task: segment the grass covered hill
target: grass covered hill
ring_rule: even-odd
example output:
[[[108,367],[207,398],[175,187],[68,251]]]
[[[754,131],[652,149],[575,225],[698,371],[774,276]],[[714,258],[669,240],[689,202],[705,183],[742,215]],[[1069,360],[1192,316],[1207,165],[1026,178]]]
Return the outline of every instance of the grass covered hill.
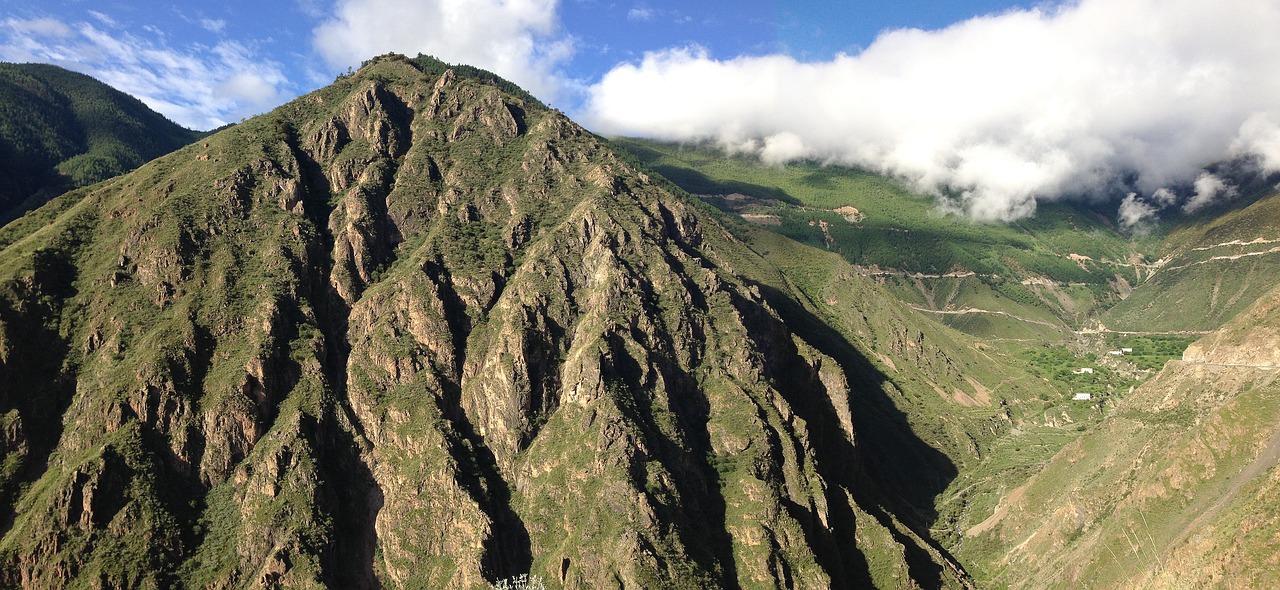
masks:
[[[617,137],[612,144],[720,210],[767,230],[842,256],[861,272],[884,285],[901,300],[945,324],[974,335],[995,340],[1048,341],[1072,338],[1072,331],[1088,330],[1195,335],[1221,326],[1280,283],[1280,199],[1275,176],[1263,174],[1249,161],[1226,162],[1212,168],[1239,187],[1239,196],[1190,214],[1167,213],[1167,220],[1136,234],[1119,230],[1112,221],[1114,206],[1074,202],[1042,203],[1033,217],[1008,223],[979,223],[940,211],[933,197],[914,193],[902,183],[867,171],[810,162],[768,167],[752,157],[728,155],[713,146],[677,144]]]
[[[202,134],[181,127],[153,111],[136,98],[114,89],[88,76],[45,64],[5,64],[0,64],[0,223],[7,222],[66,190],[95,183],[131,170],[156,157],[172,151],[197,139]]]
[[[1276,248],[1276,199],[1261,193],[1138,239],[1116,232],[1098,211],[1057,204],[1018,224],[976,224],[937,213],[932,200],[870,173],[805,164],[776,169],[696,148],[597,137],[491,72],[388,54],[304,97],[94,185],[71,190],[0,228],[0,588],[479,588],[532,576],[551,588],[966,588],[1275,586],[1279,294],[1264,277]],[[1103,332],[1097,320],[1141,326],[1203,311],[1213,312],[1201,331]],[[23,152],[47,149],[27,131]]]
[[[785,237],[828,252],[827,258],[795,251],[773,259],[796,277],[821,274],[836,254],[923,315],[973,335],[1008,355],[991,359],[1012,369],[1010,356],[1028,362],[1041,384],[1015,384],[1004,398],[1011,427],[983,432],[971,429],[975,457],[956,452],[958,475],[936,500],[935,536],[964,563],[980,588],[1140,588],[1275,587],[1280,513],[1275,509],[1280,478],[1280,331],[1280,197],[1273,178],[1241,173],[1239,197],[1193,214],[1174,217],[1142,236],[1129,236],[1112,228],[1103,212],[1070,203],[1042,206],[1035,217],[1008,224],[983,224],[939,213],[932,199],[872,173],[811,163],[772,167],[703,147],[616,138],[613,143],[728,215],[754,227],[748,242],[764,253]],[[928,438],[930,419],[943,408],[914,412],[913,427]]]
[[[1218,328],[1246,310],[1280,285],[1280,194],[1270,182],[1254,194],[1246,195],[1205,215],[1199,215],[1167,229],[1161,237],[1158,259],[1148,280],[1129,297],[1108,310],[1100,319],[1111,329],[1133,331],[1206,331]]]
[[[958,553],[980,581],[993,588],[1273,588],[1280,584],[1280,509],[1280,291],[1272,291],[1187,349],[1183,358],[1173,362],[1119,403],[1106,419],[1042,464],[1025,485],[1007,487],[997,504],[973,513]]]

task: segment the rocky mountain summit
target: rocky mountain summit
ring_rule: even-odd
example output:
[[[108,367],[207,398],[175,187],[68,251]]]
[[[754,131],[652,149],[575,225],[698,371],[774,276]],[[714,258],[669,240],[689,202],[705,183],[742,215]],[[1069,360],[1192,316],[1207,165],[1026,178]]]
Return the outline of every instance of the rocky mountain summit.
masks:
[[[954,358],[915,330],[882,331],[890,356],[872,364],[841,333],[801,321],[814,306],[702,205],[620,159],[598,138],[529,98],[431,60],[384,56],[328,87],[92,188],[69,193],[0,231],[0,585],[20,587],[213,587],[473,588],[528,573],[555,587],[966,587],[967,575],[924,532],[920,506],[897,496],[911,472],[945,480],[950,461],[917,438],[884,395],[884,365],[938,366],[936,374],[963,384]]]

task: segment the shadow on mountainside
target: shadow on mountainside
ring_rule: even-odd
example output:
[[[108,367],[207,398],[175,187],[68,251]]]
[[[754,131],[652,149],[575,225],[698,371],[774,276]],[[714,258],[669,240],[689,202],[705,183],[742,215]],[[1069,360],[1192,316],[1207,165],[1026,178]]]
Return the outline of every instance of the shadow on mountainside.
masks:
[[[938,516],[933,501],[959,473],[951,459],[918,437],[904,414],[886,393],[884,386],[891,381],[839,332],[786,294],[768,285],[751,283],[758,288],[789,330],[825,355],[836,360],[849,385],[849,408],[857,441],[856,447],[843,433],[830,397],[788,400],[816,434],[817,442],[813,447],[823,477],[849,490],[859,506],[893,534],[895,540],[903,546],[911,577],[925,588],[942,587],[943,570],[926,549],[917,543],[893,521],[902,523],[953,564],[958,564],[927,532]],[[786,378],[797,384],[809,380],[817,387],[825,387],[818,381],[816,368],[792,366]]]
[[[56,318],[60,316],[64,304],[76,295],[75,283],[77,272],[67,252],[55,249],[41,249],[32,254],[32,273],[28,281],[16,281],[0,286],[0,340],[24,342],[0,359],[0,421],[0,455],[10,467],[0,480],[0,538],[13,528],[18,514],[16,501],[26,486],[40,478],[48,470],[50,457],[62,436],[64,427],[62,416],[71,402],[76,390],[75,373],[67,369],[65,362],[71,347],[59,336]]]
[[[679,187],[692,194],[724,195],[738,193],[761,199],[771,199],[798,206],[802,205],[800,201],[781,189],[739,181],[714,179],[692,169],[666,165],[656,165],[651,168]]]

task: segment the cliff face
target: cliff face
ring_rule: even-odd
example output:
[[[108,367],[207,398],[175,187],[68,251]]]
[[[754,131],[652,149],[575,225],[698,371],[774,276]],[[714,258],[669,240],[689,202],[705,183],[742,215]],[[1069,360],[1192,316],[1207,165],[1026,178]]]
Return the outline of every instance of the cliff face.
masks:
[[[763,290],[739,261],[766,264],[704,213],[613,156],[598,140],[560,115],[449,70],[438,76],[403,58],[388,57],[329,87],[93,189],[65,196],[0,235],[0,584],[28,587],[171,585],[201,587],[473,587],[531,571],[553,587],[742,587],[960,586],[964,575],[884,506],[856,424],[857,372],[784,324],[778,304],[790,295]]]

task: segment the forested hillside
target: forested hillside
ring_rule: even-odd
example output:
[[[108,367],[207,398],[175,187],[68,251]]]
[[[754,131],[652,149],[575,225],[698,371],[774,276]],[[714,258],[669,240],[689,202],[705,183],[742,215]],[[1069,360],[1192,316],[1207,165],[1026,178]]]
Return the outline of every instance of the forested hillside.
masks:
[[[153,111],[137,99],[110,87],[88,76],[46,64],[0,64],[0,223],[7,222],[66,190],[91,184],[131,170],[152,159],[194,141],[202,134],[181,127]]]

